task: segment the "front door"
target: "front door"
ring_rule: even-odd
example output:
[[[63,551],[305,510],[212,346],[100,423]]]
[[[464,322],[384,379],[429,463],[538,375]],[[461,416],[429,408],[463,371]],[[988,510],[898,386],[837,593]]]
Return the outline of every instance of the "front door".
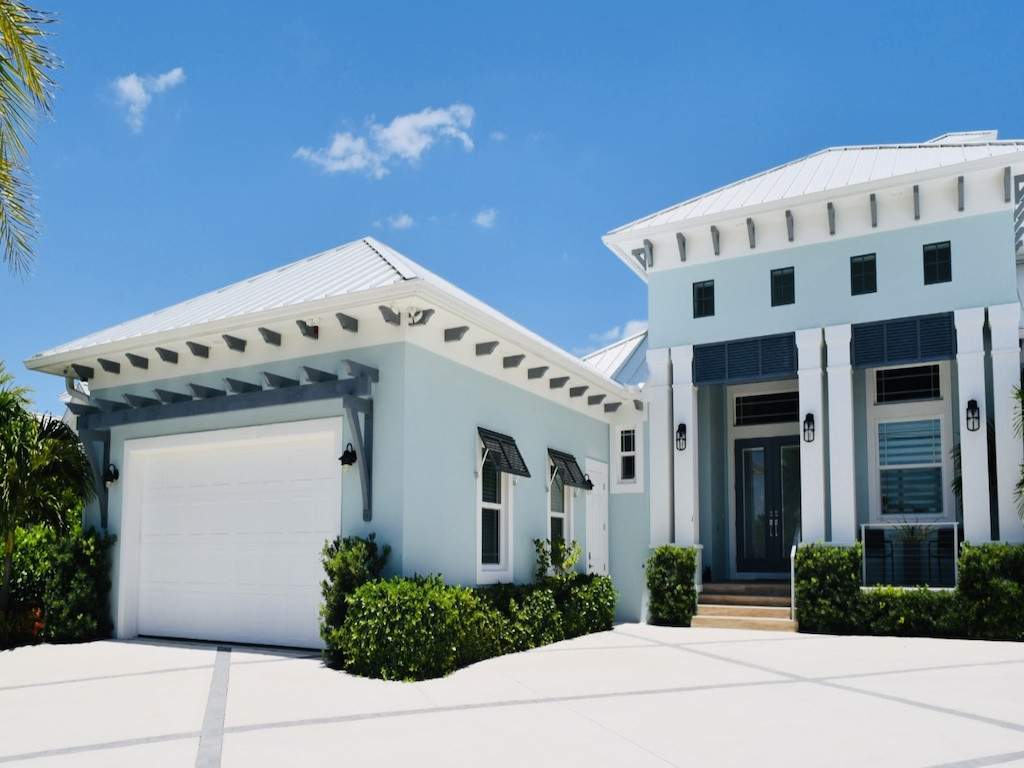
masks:
[[[798,436],[735,440],[736,518],[737,570],[751,572],[788,572],[790,548],[799,539],[800,523],[800,448]]]

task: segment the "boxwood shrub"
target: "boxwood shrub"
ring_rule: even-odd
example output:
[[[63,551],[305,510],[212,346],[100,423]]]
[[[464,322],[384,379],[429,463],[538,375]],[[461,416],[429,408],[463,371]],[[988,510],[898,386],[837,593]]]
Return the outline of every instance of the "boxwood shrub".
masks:
[[[47,526],[40,525],[16,530],[11,583],[10,605],[7,618],[0,616],[5,625],[0,635],[0,644],[11,646],[37,642],[60,643],[81,642],[108,637],[111,630],[109,602],[110,581],[110,551],[116,537],[76,527],[66,532],[58,532]]]
[[[689,626],[696,609],[697,596],[694,581],[696,562],[696,549],[669,545],[664,545],[655,548],[645,565],[649,602],[648,615],[651,623],[674,626]]]
[[[569,567],[540,570],[541,579],[535,584],[500,584],[477,588],[446,585],[440,577],[378,579],[383,560],[371,538],[329,543],[324,550],[325,579],[321,631],[325,644],[324,658],[328,664],[361,675],[392,680],[418,680],[445,675],[461,667],[504,653],[521,651],[583,634],[612,628],[616,595],[610,577],[580,574]]]
[[[907,589],[888,587],[860,589],[860,545],[842,547],[811,544],[798,549],[796,567],[797,617],[800,631],[821,633],[944,637],[1002,640],[1024,640],[1024,546],[993,543],[978,545],[964,544],[958,560],[959,580],[957,587],[951,590]]]

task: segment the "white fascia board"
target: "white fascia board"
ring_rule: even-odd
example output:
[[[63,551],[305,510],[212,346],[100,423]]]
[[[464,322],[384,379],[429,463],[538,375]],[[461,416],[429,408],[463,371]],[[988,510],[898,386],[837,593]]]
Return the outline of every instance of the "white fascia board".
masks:
[[[625,400],[620,410],[631,404],[632,394],[629,389],[592,368],[581,360],[536,334],[502,316],[498,316],[466,302],[429,283],[418,281],[409,281],[416,284],[419,296],[465,318],[469,323],[505,339],[518,348],[564,370],[574,377],[582,380],[588,385]]]
[[[415,295],[418,280],[409,280],[404,282],[366,291],[221,319],[204,323],[77,348],[50,355],[37,355],[24,361],[24,365],[30,370],[62,375],[65,368],[73,363],[92,358],[115,355],[147,348],[193,340],[199,341],[203,338],[247,330],[260,326],[306,318],[327,312],[344,311],[351,308],[389,302]]]
[[[607,247],[635,274],[646,283],[648,279],[646,270],[641,269],[637,261],[632,255],[629,249],[625,248],[613,241],[611,233],[601,237],[603,243]]]
[[[717,223],[752,217],[762,213],[800,206],[837,200],[848,196],[902,187],[918,182],[960,175],[980,170],[1017,166],[1024,160],[1024,151],[1021,151],[891,177],[877,181],[869,181],[788,198],[779,199],[711,214],[662,223],[657,225],[614,230],[603,237],[602,241],[622,258],[622,254],[629,252],[630,242],[634,245],[645,237],[710,226]]]

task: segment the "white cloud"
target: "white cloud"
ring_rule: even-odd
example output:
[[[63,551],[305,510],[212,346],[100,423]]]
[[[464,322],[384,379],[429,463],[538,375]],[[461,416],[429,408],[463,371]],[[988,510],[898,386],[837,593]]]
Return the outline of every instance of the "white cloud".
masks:
[[[590,344],[584,347],[574,349],[574,353],[581,357],[596,350],[633,336],[646,330],[648,326],[647,321],[635,319],[620,325],[614,326],[603,332],[590,334],[588,338]]]
[[[493,130],[489,135],[492,140],[499,142],[504,141],[509,137],[506,133],[500,130]]]
[[[475,145],[469,132],[475,116],[474,109],[468,105],[456,103],[445,108],[428,108],[418,112],[398,116],[386,125],[370,122],[367,136],[357,135],[351,132],[335,133],[328,147],[316,149],[300,146],[294,156],[321,167],[326,173],[351,172],[362,172],[374,179],[380,179],[389,173],[389,166],[396,160],[402,160],[415,165],[427,150],[439,141],[454,140],[460,143],[466,151],[472,151]]]
[[[133,132],[138,133],[143,129],[145,112],[152,100],[154,94],[162,93],[178,86],[185,82],[186,76],[183,68],[176,67],[164,73],[153,76],[143,76],[133,73],[117,78],[112,84],[119,104],[127,109],[126,121]]]
[[[415,222],[412,216],[403,212],[388,217],[388,222],[392,229],[401,230],[407,229],[413,226]]]
[[[497,212],[495,208],[488,208],[480,211],[474,217],[473,222],[479,227],[486,229],[492,228],[496,224]]]

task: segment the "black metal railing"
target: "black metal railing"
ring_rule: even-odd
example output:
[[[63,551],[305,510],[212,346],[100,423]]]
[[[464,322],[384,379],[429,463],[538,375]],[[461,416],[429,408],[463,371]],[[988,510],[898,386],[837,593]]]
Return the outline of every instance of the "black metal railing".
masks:
[[[863,586],[879,586],[886,585],[906,587],[955,587],[958,579],[957,558],[961,538],[957,522],[931,523],[874,523],[861,525],[861,538],[863,546],[862,581]]]

